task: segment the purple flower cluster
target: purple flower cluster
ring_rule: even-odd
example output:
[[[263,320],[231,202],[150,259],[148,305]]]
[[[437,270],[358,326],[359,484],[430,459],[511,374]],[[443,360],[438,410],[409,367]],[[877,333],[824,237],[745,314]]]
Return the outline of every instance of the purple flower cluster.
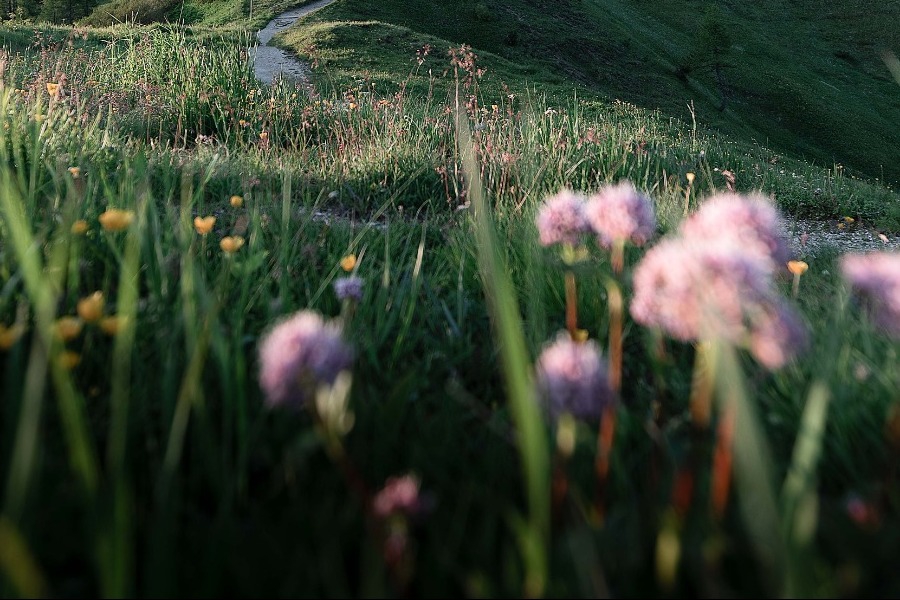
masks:
[[[729,242],[739,245],[746,253],[752,253],[769,262],[773,270],[782,268],[791,257],[789,244],[779,230],[780,215],[768,199],[760,195],[740,195],[732,193],[722,193],[714,196],[706,200],[700,209],[682,224],[681,231],[685,237],[704,242],[721,241]]]
[[[775,266],[786,250],[779,233],[777,213],[756,197],[745,198],[737,195],[726,195],[715,198],[684,223],[678,235],[663,241],[648,252],[634,272],[634,296],[630,309],[635,320],[644,325],[658,327],[676,339],[690,341],[717,337],[738,345],[746,345],[757,360],[766,368],[773,369],[783,366],[807,346],[807,331],[799,315],[777,295],[773,280]]]
[[[298,409],[314,398],[317,387],[321,384],[332,384],[340,372],[351,367],[353,356],[352,349],[343,341],[339,326],[327,322],[316,312],[305,310],[297,313],[276,325],[265,336],[259,346],[260,382],[269,406],[286,406]]]
[[[588,199],[567,189],[546,199],[536,218],[540,242],[544,247],[560,243],[575,245],[581,241],[583,233],[591,232],[596,233],[599,245],[608,249],[615,241],[628,241],[639,246],[647,242],[655,233],[656,223],[652,202],[648,197],[638,192],[630,181],[623,181],[615,185],[607,185]]]
[[[540,243],[544,246],[550,246],[558,243],[575,245],[580,242],[583,234],[589,231],[589,226],[584,214],[584,197],[569,190],[562,190],[557,194],[546,199],[536,218],[536,224],[538,229]]]
[[[649,197],[638,192],[630,181],[623,181],[615,185],[606,186],[588,199],[584,211],[589,224],[598,237],[599,246],[610,248],[615,242],[628,241],[637,246],[645,244],[654,235],[656,228],[656,221],[652,202]]]
[[[610,385],[607,366],[601,356],[598,346],[592,341],[574,342],[566,332],[561,332],[555,342],[545,347],[536,364],[537,385],[546,409],[554,420],[566,412],[577,418],[588,419],[598,419],[606,406],[614,401],[614,393]]]
[[[893,338],[900,339],[900,254],[885,252],[875,252],[867,254],[852,254],[844,256],[841,261],[841,270],[844,277],[857,295],[863,302],[868,311],[873,322]]]
[[[362,278],[356,276],[340,277],[334,280],[333,285],[337,298],[342,301],[348,299],[358,302],[362,299],[364,282]]]

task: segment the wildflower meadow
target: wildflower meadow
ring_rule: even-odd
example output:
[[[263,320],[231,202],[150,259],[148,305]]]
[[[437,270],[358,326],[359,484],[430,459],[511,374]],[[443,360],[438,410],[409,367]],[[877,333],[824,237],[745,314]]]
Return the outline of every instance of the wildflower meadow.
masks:
[[[626,102],[541,91],[499,68],[493,73],[471,47],[427,37],[389,88],[313,64],[313,82],[254,80],[248,31],[178,24],[35,27],[12,24],[0,27],[0,417],[0,596],[31,597],[447,597],[892,596],[900,592],[900,395],[900,257],[886,247],[897,235],[898,194],[884,181],[802,161]],[[807,247],[803,222],[794,216],[882,235],[886,246],[870,252]]]

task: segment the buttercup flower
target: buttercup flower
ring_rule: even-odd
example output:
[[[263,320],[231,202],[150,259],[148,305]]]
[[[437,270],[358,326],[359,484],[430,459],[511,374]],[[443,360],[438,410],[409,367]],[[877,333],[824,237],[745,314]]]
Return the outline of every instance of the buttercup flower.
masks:
[[[56,331],[63,341],[69,341],[76,338],[81,333],[83,326],[82,321],[75,317],[65,316],[58,319],[55,324]]]
[[[707,199],[698,211],[682,223],[680,231],[684,237],[693,239],[700,243],[716,241],[729,241],[742,247],[745,253],[755,253],[769,261],[773,271],[790,260],[790,248],[786,239],[781,235],[779,225],[780,217],[773,205],[762,195],[751,195],[747,196],[730,193],[723,193]]]
[[[114,315],[101,318],[99,322],[99,327],[106,335],[113,336],[117,335],[126,322],[126,318]]]
[[[278,324],[267,333],[261,342],[259,350],[260,374],[260,384],[265,394],[266,403],[270,406],[283,406],[299,408],[314,399],[317,387],[322,384],[332,385],[339,373],[351,367],[353,355],[351,349],[343,340],[338,326],[327,322],[316,312],[305,310],[297,313]]]
[[[67,169],[73,179],[77,179],[81,176],[81,171],[80,167],[74,166],[72,166]]]
[[[573,341],[567,332],[560,332],[555,342],[545,347],[536,364],[537,386],[546,409],[554,420],[564,413],[583,419],[592,419],[599,418],[605,407],[614,400],[614,394],[609,382],[607,366],[596,343],[592,341],[580,342]]]
[[[536,224],[538,229],[540,242],[544,247],[559,243],[575,245],[579,243],[583,233],[589,231],[589,226],[584,211],[584,197],[569,190],[562,190],[557,194],[546,199],[536,217]]]
[[[867,254],[851,254],[843,256],[840,266],[843,276],[857,296],[861,299],[873,322],[893,338],[900,339],[900,254],[885,252],[875,252]]]
[[[115,232],[125,230],[133,222],[134,216],[134,211],[110,208],[99,216],[99,220],[102,227],[105,231]]]
[[[240,248],[244,245],[245,241],[243,237],[239,236],[225,236],[220,242],[220,247],[226,254],[233,254],[240,250]]]
[[[20,324],[15,324],[8,327],[0,323],[0,350],[8,350],[20,339],[25,332],[25,326]]]
[[[216,221],[216,217],[214,216],[200,217],[198,216],[194,218],[193,224],[198,234],[204,236],[211,232]]]
[[[652,202],[650,198],[638,192],[630,181],[623,181],[618,184],[604,187],[596,194],[588,198],[584,211],[587,221],[598,237],[598,243],[608,249],[615,241],[628,241],[635,245],[640,246],[647,242],[655,233],[656,223]]]
[[[349,272],[353,270],[356,265],[357,261],[356,257],[353,253],[342,258],[340,262],[340,266],[345,272]]]
[[[243,200],[242,196],[236,195],[231,196],[229,201],[231,206],[235,208],[240,208],[243,204]]]
[[[86,220],[81,219],[77,219],[72,225],[70,230],[72,234],[77,235],[82,235],[86,233],[89,229],[89,225]]]
[[[795,275],[801,275],[808,270],[808,264],[803,261],[792,260],[787,263],[788,270]]]
[[[364,281],[359,277],[351,276],[336,279],[333,284],[337,298],[342,301],[348,299],[359,302],[362,298]]]
[[[100,320],[103,314],[103,310],[105,305],[104,295],[101,291],[97,291],[92,294],[78,301],[77,306],[77,312],[79,316],[84,322],[93,323]]]
[[[54,98],[58,98],[60,93],[60,85],[57,83],[51,82],[46,83],[46,88],[49,95]]]

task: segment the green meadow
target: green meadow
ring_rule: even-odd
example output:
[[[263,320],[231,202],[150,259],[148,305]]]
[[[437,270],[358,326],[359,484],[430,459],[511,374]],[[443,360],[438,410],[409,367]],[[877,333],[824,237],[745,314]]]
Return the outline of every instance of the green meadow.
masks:
[[[257,29],[293,2],[111,0],[74,24],[51,24],[21,15],[0,25],[0,574],[2,597],[191,596],[445,597],[892,596],[898,594],[900,416],[897,344],[872,303],[853,291],[843,276],[840,248],[792,253],[809,268],[795,276],[781,263],[771,272],[771,291],[800,315],[810,343],[778,369],[765,369],[741,338],[716,335],[712,325],[696,340],[680,341],[629,312],[643,258],[717,193],[763,194],[785,215],[895,238],[900,231],[899,88],[891,73],[891,53],[900,53],[896,2],[752,3],[452,0],[444,3],[335,0],[272,40],[312,65],[312,82],[257,83],[248,51]],[[536,221],[548,198],[567,188],[590,195],[624,179],[651,200],[657,221],[653,238],[618,257],[589,234],[567,247],[542,246]],[[539,356],[565,331],[575,343],[598,348],[621,380],[599,418],[549,415]],[[274,402],[261,349],[278,324],[300,311],[320,314],[336,338],[278,351],[281,360],[344,343],[353,359],[336,379],[312,369],[279,382],[295,402]],[[350,276],[362,279],[361,297],[339,298],[334,287]]]

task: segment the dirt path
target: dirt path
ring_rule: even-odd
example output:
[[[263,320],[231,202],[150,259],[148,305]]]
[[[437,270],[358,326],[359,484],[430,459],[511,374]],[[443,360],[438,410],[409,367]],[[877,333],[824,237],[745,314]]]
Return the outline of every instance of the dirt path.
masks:
[[[330,4],[335,0],[321,0],[287,11],[277,16],[262,29],[257,32],[259,46],[250,49],[255,75],[258,80],[266,84],[271,84],[277,76],[304,81],[309,79],[310,71],[308,66],[302,62],[293,54],[281,49],[267,45],[274,35],[294,24],[298,19]]]

